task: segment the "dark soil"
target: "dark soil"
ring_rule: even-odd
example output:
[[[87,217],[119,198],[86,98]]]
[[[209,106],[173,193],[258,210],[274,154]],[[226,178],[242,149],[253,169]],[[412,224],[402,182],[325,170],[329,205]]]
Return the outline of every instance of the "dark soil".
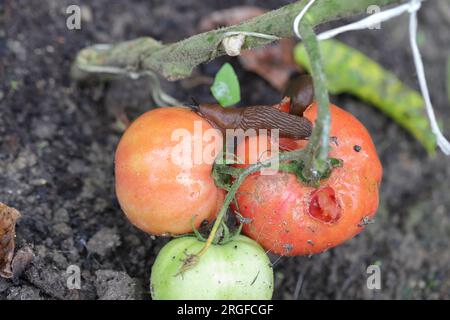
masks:
[[[31,245],[35,258],[21,276],[13,280],[0,279],[0,299],[148,299],[150,267],[166,239],[154,239],[133,227],[125,218],[118,205],[114,192],[113,154],[121,133],[114,116],[120,108],[127,108],[128,114],[136,115],[153,107],[146,81],[118,81],[114,83],[79,86],[70,80],[69,69],[75,55],[81,48],[94,43],[109,43],[148,35],[165,42],[175,41],[196,33],[199,19],[214,10],[257,1],[234,0],[225,2],[173,0],[88,1],[74,0],[2,0],[0,4],[0,201],[18,209],[23,215],[17,226],[17,249]],[[368,128],[373,136],[384,166],[384,179],[381,189],[381,202],[376,222],[360,235],[340,247],[312,257],[274,258],[276,277],[275,299],[437,299],[450,298],[450,160],[438,152],[435,157],[428,156],[419,144],[396,124],[368,105],[346,95],[331,97],[333,101],[354,113]],[[449,134],[450,109],[445,90],[445,65],[450,45],[450,4],[444,1],[426,1],[420,15],[424,59],[438,118]],[[341,39],[358,48],[390,69],[409,85],[418,88],[407,39],[407,17],[382,25],[382,29],[346,34]],[[262,79],[241,69],[238,62],[231,60],[238,70],[244,95],[242,104],[274,103],[281,96]],[[206,84],[187,90],[190,81],[166,85],[168,92],[185,102],[192,96],[201,101],[213,101]],[[83,5],[82,31],[69,31],[66,27],[66,7],[73,3]],[[367,290],[367,266],[381,265],[382,290]],[[68,265],[77,265],[82,273],[81,290],[68,290],[66,283]],[[212,77],[226,59],[219,59],[199,68],[197,73]],[[289,1],[258,1],[267,8],[276,8]]]

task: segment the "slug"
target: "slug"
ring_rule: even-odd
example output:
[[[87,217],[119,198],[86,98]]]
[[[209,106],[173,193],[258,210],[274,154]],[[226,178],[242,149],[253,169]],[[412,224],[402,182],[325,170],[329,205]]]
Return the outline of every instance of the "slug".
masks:
[[[259,105],[261,106],[250,106],[242,108],[224,108],[217,104],[197,104],[190,107],[215,127],[225,133],[225,129],[243,129],[244,131],[250,129],[266,129],[268,130],[279,129],[279,135],[283,138],[289,138],[297,140],[307,138],[311,135],[312,129],[312,123],[306,118],[280,111],[271,106]]]
[[[307,107],[313,102],[314,98],[314,91],[313,80],[311,76],[307,74],[294,73],[290,78],[287,83],[286,87],[284,91],[284,96],[289,97],[291,101],[290,106],[289,113],[299,116],[302,116]]]

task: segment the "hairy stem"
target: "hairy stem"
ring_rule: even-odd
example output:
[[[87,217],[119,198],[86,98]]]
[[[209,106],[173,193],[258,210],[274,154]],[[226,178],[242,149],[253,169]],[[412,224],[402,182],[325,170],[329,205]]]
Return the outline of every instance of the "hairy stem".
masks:
[[[312,28],[307,21],[300,26],[299,30],[303,40],[311,65],[311,74],[313,78],[315,95],[315,98],[318,104],[318,115],[307,148],[308,157],[305,162],[305,168],[303,172],[304,176],[309,179],[314,183],[318,183],[319,178],[329,169],[328,155],[329,151],[329,137],[331,118],[329,107],[329,98],[326,83],[326,78],[323,66],[317,38]]]
[[[140,38],[112,45],[96,45],[86,48],[79,52],[72,68],[72,77],[80,81],[96,75],[115,73],[121,69],[132,72],[153,71],[170,80],[180,79],[189,76],[194,68],[201,63],[208,61],[225,54],[221,44],[227,33],[232,32],[249,32],[266,34],[282,38],[293,36],[292,26],[294,19],[308,1],[298,1],[262,15],[240,24],[199,34],[178,42],[165,45],[149,37]],[[376,5],[382,6],[402,2],[398,0],[318,0],[310,9],[308,13],[309,23],[312,27],[322,23],[336,19],[366,12],[367,6]],[[257,37],[247,36],[242,49],[249,49],[268,44],[274,40]]]

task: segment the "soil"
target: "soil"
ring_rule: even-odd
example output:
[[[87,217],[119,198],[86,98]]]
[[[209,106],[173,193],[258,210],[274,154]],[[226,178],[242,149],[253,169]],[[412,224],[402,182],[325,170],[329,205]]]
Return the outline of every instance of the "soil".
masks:
[[[18,209],[23,214],[17,226],[16,249],[30,247],[35,257],[22,274],[11,280],[0,279],[0,299],[149,299],[149,275],[155,256],[168,239],[155,239],[133,227],[125,218],[118,205],[114,192],[113,154],[122,132],[114,116],[122,109],[135,116],[153,107],[147,82],[143,81],[121,80],[110,83],[78,85],[70,80],[69,72],[71,63],[79,49],[95,43],[110,43],[148,35],[165,42],[172,42],[197,33],[200,18],[215,10],[244,4],[259,4],[267,8],[277,8],[289,1],[249,1],[139,0],[121,1],[99,0],[92,1],[64,0],[2,0],[0,4],[0,201]],[[339,247],[311,257],[280,258],[273,256],[276,278],[275,299],[450,299],[450,160],[440,153],[430,157],[415,140],[395,123],[370,106],[350,96],[332,96],[332,101],[352,112],[366,125],[373,136],[384,166],[384,178],[381,188],[381,202],[376,221],[357,237]],[[419,15],[423,56],[437,116],[449,135],[450,111],[447,99],[445,65],[450,45],[450,3],[442,1],[426,1]],[[343,35],[340,39],[358,48],[391,70],[413,88],[418,88],[407,39],[407,16],[382,25],[381,30],[369,30]],[[195,74],[212,77],[224,61],[231,61],[236,68],[242,85],[243,104],[276,103],[281,95],[255,74],[243,70],[236,59],[221,58],[199,67]],[[200,101],[214,101],[206,84],[190,88],[193,80],[165,84],[166,91],[180,100],[188,102],[191,95]],[[66,7],[71,4],[82,5],[82,29],[70,31],[66,26]],[[379,264],[381,272],[381,290],[367,289],[367,266]],[[69,290],[67,284],[67,268],[72,265],[81,269],[81,290]]]

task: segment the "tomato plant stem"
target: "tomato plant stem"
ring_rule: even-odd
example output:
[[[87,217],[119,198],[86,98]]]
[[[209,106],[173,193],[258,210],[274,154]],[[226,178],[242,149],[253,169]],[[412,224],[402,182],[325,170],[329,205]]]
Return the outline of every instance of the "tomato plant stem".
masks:
[[[329,107],[329,98],[326,83],[326,78],[320,52],[318,40],[309,22],[303,22],[300,26],[299,31],[304,43],[306,51],[310,61],[311,69],[311,74],[313,78],[314,86],[315,98],[318,104],[318,115],[308,144],[306,148],[308,155],[305,162],[305,167],[303,171],[303,175],[314,183],[317,183],[320,179],[330,168],[330,164],[328,160],[329,146],[329,137],[331,118]]]
[[[288,152],[284,152],[277,156],[255,164],[249,166],[242,170],[232,185],[229,190],[222,206],[216,218],[215,222],[207,239],[203,248],[198,252],[197,257],[200,257],[206,252],[213,242],[215,238],[220,225],[228,209],[231,202],[234,198],[238,189],[247,176],[251,174],[259,171],[263,168],[268,167],[275,161],[289,161],[296,160],[305,159],[307,154],[305,150],[301,149]]]
[[[194,68],[201,63],[211,60],[225,54],[222,41],[231,34],[241,33],[246,35],[245,42],[242,49],[249,49],[268,44],[278,38],[284,38],[293,36],[292,24],[297,15],[305,6],[308,1],[297,1],[240,24],[205,32],[171,44],[163,44],[150,37],[145,37],[112,45],[96,45],[85,48],[79,52],[72,67],[72,78],[79,80],[85,80],[93,77],[129,73],[137,74],[149,70],[157,73],[170,80],[180,79],[189,76]],[[307,16],[312,27],[332,20],[366,12],[367,7],[371,5],[383,6],[400,2],[402,0],[360,0],[356,1],[330,0],[322,0],[316,2],[308,11]],[[269,37],[251,36],[250,33],[267,35]]]

